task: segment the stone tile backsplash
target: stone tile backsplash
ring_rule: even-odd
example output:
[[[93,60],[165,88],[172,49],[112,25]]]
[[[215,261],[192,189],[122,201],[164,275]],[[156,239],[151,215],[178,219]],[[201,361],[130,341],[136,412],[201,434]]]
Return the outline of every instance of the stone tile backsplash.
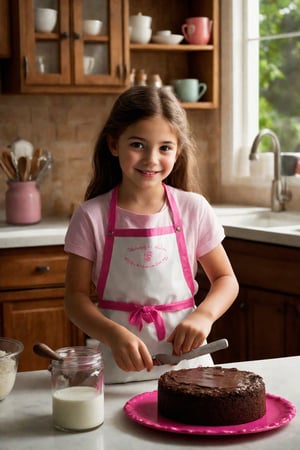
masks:
[[[50,216],[68,216],[73,204],[81,203],[90,176],[91,160],[95,142],[115,100],[116,96],[112,95],[0,95],[0,144],[6,146],[11,143],[18,137],[28,140],[33,143],[35,148],[40,147],[51,151],[54,158],[53,169],[42,182],[41,189],[43,217]],[[197,142],[199,147],[199,190],[212,202],[219,202],[220,176],[220,169],[219,114],[218,110],[188,111],[188,117]],[[4,202],[6,187],[5,177],[1,170],[0,177],[0,209],[4,209]]]

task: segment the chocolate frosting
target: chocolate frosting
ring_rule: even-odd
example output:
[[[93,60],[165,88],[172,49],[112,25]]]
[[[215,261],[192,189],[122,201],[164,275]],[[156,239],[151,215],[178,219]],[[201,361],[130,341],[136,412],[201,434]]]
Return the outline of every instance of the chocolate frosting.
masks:
[[[213,391],[220,392],[230,391],[234,388],[236,392],[245,390],[247,388],[252,385],[254,386],[263,381],[261,377],[251,372],[238,370],[234,368],[228,369],[224,369],[221,367],[207,367],[205,368],[199,367],[192,369],[185,369],[177,371],[175,370],[165,373],[162,377],[170,388],[174,387],[176,390],[180,385],[180,389],[186,392],[200,393],[208,389]]]

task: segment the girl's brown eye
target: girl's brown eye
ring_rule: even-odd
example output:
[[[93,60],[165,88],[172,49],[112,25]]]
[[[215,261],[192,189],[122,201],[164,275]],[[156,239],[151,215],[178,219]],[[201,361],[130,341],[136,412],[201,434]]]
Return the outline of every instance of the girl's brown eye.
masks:
[[[131,145],[132,146],[135,148],[143,148],[143,144],[140,142],[132,142]]]
[[[165,152],[174,150],[174,148],[168,145],[163,145],[165,146],[161,146],[160,149],[161,151]]]

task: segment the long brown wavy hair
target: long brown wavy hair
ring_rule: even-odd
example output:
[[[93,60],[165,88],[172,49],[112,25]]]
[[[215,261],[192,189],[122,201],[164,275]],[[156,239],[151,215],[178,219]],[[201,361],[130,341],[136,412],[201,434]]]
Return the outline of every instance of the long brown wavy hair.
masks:
[[[119,159],[111,154],[107,141],[107,137],[110,136],[117,141],[121,134],[131,125],[138,121],[157,116],[162,116],[169,122],[178,139],[178,156],[176,162],[172,171],[164,181],[168,185],[187,191],[195,189],[194,171],[196,166],[195,153],[195,145],[191,135],[185,111],[173,93],[166,89],[146,86],[134,86],[123,93],[118,97],[106,122],[99,136],[95,146],[93,158],[93,172],[92,177],[85,194],[85,200],[93,198],[98,195],[106,193],[112,189],[122,181],[122,172],[119,163]]]

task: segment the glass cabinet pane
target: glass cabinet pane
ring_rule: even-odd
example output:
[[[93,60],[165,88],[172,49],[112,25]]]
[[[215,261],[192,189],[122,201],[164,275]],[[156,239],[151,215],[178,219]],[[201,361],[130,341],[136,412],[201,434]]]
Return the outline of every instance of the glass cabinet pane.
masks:
[[[100,33],[103,34],[108,34],[108,7],[107,0],[82,0],[82,16],[83,20],[98,20],[102,22],[102,25]]]
[[[60,73],[61,71],[59,57],[59,44],[56,42],[42,42],[36,41],[36,71],[41,74],[42,73]]]
[[[82,10],[81,14],[82,20],[83,46],[83,71],[84,75],[106,75],[110,72],[109,63],[109,52],[108,35],[109,31],[108,16],[108,4],[107,0],[82,0]]]
[[[84,58],[83,56],[84,64],[84,75],[91,74],[108,74],[108,49],[106,44],[85,43],[84,48]]]
[[[60,0],[33,0],[34,6],[34,8],[52,8],[57,10],[58,8],[58,1]]]

